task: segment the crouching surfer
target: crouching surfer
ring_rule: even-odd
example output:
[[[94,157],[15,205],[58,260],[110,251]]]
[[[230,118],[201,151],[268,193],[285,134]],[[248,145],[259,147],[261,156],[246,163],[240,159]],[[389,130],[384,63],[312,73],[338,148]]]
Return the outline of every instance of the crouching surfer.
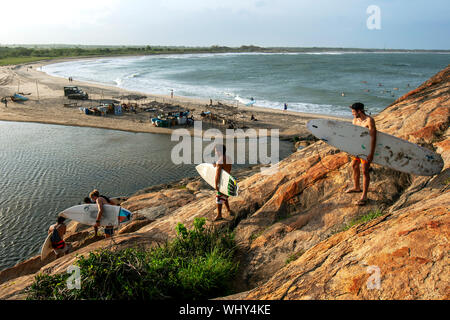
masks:
[[[71,247],[71,245],[63,240],[64,235],[66,232],[66,225],[64,224],[65,218],[61,216],[60,215],[57,219],[57,223],[49,227],[48,234],[51,234],[50,241],[51,239],[52,246],[57,258],[58,258],[66,254],[70,251]]]

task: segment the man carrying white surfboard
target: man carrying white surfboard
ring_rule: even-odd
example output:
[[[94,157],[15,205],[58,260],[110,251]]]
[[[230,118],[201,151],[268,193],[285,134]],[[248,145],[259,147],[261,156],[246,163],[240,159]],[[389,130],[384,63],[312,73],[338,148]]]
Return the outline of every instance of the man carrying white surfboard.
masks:
[[[217,208],[218,212],[216,216],[213,221],[218,221],[223,219],[222,214],[222,206],[224,203],[230,216],[234,217],[234,213],[230,209],[228,201],[228,196],[223,194],[219,191],[219,187],[220,177],[222,169],[230,174],[232,166],[231,160],[226,154],[226,149],[225,145],[218,144],[215,147],[216,156],[218,157],[218,161],[214,164],[213,164],[216,169],[215,182],[215,189],[217,190],[216,199]]]
[[[376,144],[376,140],[377,132],[374,119],[371,117],[365,114],[364,108],[364,104],[357,102],[350,106],[352,110],[352,114],[354,118],[352,122],[355,125],[368,128],[371,139],[370,152],[366,160],[357,157],[353,157],[352,161],[353,177],[354,187],[347,190],[346,193],[358,193],[362,191],[362,195],[360,199],[356,204],[362,206],[367,203],[367,194],[370,182],[370,177],[369,172],[370,166],[373,160]],[[363,188],[361,191],[360,182],[360,164],[362,164],[363,170]]]
[[[111,204],[111,202],[108,197],[100,195],[99,191],[97,190],[93,190],[89,195],[90,199],[95,203],[97,204],[98,208],[98,212],[96,220],[96,224],[94,226],[95,236],[97,236],[98,228],[100,225],[100,221],[102,217],[103,213],[103,205]],[[114,230],[113,226],[109,227],[105,227],[105,237],[107,238],[112,236],[114,232]]]

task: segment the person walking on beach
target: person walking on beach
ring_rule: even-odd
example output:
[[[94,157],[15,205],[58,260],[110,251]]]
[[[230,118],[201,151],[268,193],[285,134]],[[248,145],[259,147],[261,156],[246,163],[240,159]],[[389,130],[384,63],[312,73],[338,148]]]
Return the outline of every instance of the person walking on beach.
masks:
[[[71,247],[71,245],[67,243],[63,240],[64,235],[66,231],[66,226],[63,222],[67,219],[65,218],[61,216],[60,215],[57,219],[57,223],[49,227],[48,234],[52,234],[50,239],[52,244],[52,246],[57,258],[58,258],[64,255],[70,251]]]
[[[213,221],[223,220],[222,213],[222,207],[224,203],[230,216],[234,217],[234,213],[230,209],[228,201],[228,196],[222,194],[219,190],[219,185],[220,177],[222,169],[230,174],[232,166],[231,160],[226,154],[226,149],[225,145],[219,144],[215,146],[215,153],[218,158],[217,162],[213,164],[216,169],[215,184],[215,189],[217,190],[216,199],[217,211],[217,215]]]
[[[374,119],[366,114],[364,110],[364,104],[357,102],[350,106],[354,118],[352,124],[357,125],[368,128],[371,139],[370,152],[368,156],[367,155],[367,160],[361,159],[358,157],[352,157],[352,161],[353,179],[354,186],[346,191],[346,193],[357,193],[362,192],[362,196],[356,204],[363,207],[367,202],[367,194],[370,182],[370,177],[369,172],[370,166],[373,160],[376,143],[376,138],[377,132]],[[363,190],[361,190],[360,183],[360,164],[362,164],[363,172]]]
[[[284,111],[288,110],[287,109],[287,103],[284,103]]]
[[[94,226],[95,235],[96,237],[98,232],[98,228],[100,225],[100,221],[104,211],[104,207],[103,206],[107,204],[112,204],[112,203],[108,197],[101,195],[100,195],[99,191],[95,189],[89,194],[89,198],[98,206],[98,211],[96,219],[96,223]],[[105,237],[108,238],[112,236],[114,232],[114,230],[113,226],[106,226],[104,230],[105,233]]]

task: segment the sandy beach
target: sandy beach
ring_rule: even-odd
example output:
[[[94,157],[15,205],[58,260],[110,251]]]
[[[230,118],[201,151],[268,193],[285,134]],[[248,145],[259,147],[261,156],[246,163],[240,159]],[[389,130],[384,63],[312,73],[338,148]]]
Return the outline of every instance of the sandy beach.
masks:
[[[229,122],[234,123],[234,129],[254,129],[259,134],[259,129],[279,129],[280,138],[284,139],[307,134],[305,125],[308,120],[314,118],[337,118],[333,116],[311,114],[271,109],[254,106],[249,107],[235,102],[213,101],[198,99],[177,96],[173,97],[126,90],[117,87],[94,83],[81,82],[75,79],[71,82],[67,79],[51,76],[38,70],[43,65],[70,60],[74,59],[60,59],[48,61],[11,66],[0,67],[0,97],[8,97],[16,93],[22,93],[30,100],[23,102],[14,102],[8,99],[7,108],[3,102],[0,106],[0,120],[10,121],[31,122],[75,126],[83,126],[137,132],[171,134],[174,130],[185,126],[176,126],[169,128],[156,127],[152,125],[151,119],[164,112],[176,110],[189,110],[195,121],[203,120],[202,129],[216,128],[224,132],[229,126]],[[87,108],[98,106],[102,100],[112,99],[125,103],[137,103],[136,113],[132,112],[125,112],[120,116],[110,114],[103,116],[86,115],[79,110],[80,106]],[[64,96],[63,87],[71,85],[78,86],[89,94],[89,100],[70,100]],[[212,118],[202,118],[200,113],[210,111]],[[134,100],[133,96],[145,96],[144,99]],[[193,134],[193,126],[185,127]],[[253,114],[257,121],[250,120]],[[144,109],[154,109],[149,113]]]

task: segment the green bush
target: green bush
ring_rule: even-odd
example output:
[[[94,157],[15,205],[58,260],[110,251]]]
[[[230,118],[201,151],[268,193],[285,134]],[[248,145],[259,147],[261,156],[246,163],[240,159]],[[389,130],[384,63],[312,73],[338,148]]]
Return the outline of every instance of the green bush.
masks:
[[[120,299],[133,300],[150,299],[154,300],[167,299],[206,299],[228,294],[231,289],[229,285],[237,270],[238,264],[232,260],[236,249],[233,234],[228,232],[222,233],[204,228],[205,218],[195,218],[193,230],[187,230],[183,224],[177,224],[177,236],[174,240],[164,245],[147,250],[136,248],[132,248],[116,251],[101,250],[91,253],[86,257],[78,257],[76,263],[80,267],[81,279],[81,289],[68,290],[66,284],[69,274],[52,275],[40,274],[35,277],[35,281],[28,290],[28,299],[49,299],[64,300],[77,299],[100,300]]]

